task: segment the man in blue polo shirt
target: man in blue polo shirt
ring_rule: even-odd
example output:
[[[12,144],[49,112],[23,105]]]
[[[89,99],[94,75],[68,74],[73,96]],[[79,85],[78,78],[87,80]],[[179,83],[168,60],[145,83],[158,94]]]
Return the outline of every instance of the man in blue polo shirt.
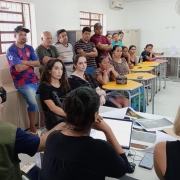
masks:
[[[37,109],[37,106],[35,97],[37,89],[37,83],[38,79],[35,73],[34,72],[34,67],[39,67],[40,64],[37,56],[36,55],[32,46],[26,44],[27,40],[27,35],[30,31],[26,28],[22,26],[18,26],[14,29],[15,43],[10,46],[7,51],[6,56],[9,64],[10,70],[11,75],[14,82],[15,87],[17,88],[25,99],[28,105],[27,109],[30,123],[30,132],[33,134],[37,134],[36,131],[35,122],[34,122]]]

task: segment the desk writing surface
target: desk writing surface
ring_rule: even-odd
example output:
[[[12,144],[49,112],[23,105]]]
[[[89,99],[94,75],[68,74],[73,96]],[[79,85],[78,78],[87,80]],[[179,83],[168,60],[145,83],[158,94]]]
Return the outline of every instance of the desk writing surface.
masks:
[[[126,91],[131,90],[133,90],[138,88],[144,85],[142,85],[142,84],[131,80],[127,80],[127,84],[122,84],[124,85],[120,84],[116,84],[116,83],[115,81],[107,83],[108,84],[101,86],[104,88],[102,89],[113,90],[128,90]]]
[[[146,169],[139,167],[139,161],[135,161],[136,165],[136,167],[134,173],[130,174],[125,174],[128,176],[141,180],[159,180],[159,179],[156,175],[154,168],[151,170]],[[160,118],[164,117],[170,120],[174,121],[174,118],[151,114],[146,113],[138,112],[138,114],[145,117],[146,118],[153,119],[151,118],[158,119],[162,119]],[[108,108],[101,106],[100,109],[100,113],[105,112],[112,111],[112,117],[111,115],[112,118],[114,114],[113,111],[119,110],[119,114],[127,108],[118,109],[116,108],[112,108],[108,107]],[[142,157],[145,155],[146,151],[136,151],[136,154]],[[118,180],[118,179],[106,177],[105,180]],[[128,158],[129,162],[132,162],[132,160],[129,156]],[[153,149],[150,149],[147,151],[152,152],[153,152]],[[132,150],[131,153],[134,153]],[[137,158],[136,156],[135,160]]]
[[[160,63],[156,62],[145,62],[141,63],[138,63],[138,66],[144,66],[155,67],[159,66]]]
[[[138,65],[140,66],[135,66],[130,70],[133,71],[141,71],[139,72],[145,71],[143,72],[151,71],[155,68],[147,66],[144,66]]]
[[[154,75],[149,73],[133,73],[131,74],[124,75],[129,79],[132,80],[148,80],[156,78],[157,76]],[[136,78],[139,76],[143,76],[143,78],[141,79]]]

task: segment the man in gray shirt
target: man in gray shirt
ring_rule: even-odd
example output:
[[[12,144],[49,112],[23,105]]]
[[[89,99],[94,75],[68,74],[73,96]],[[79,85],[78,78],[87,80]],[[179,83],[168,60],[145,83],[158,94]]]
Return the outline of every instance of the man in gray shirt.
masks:
[[[62,59],[59,55],[59,54],[55,46],[52,45],[52,36],[50,32],[46,31],[41,34],[41,36],[42,44],[37,47],[36,49],[36,53],[39,59],[40,63],[39,71],[40,73],[41,74],[44,68],[44,66],[50,59],[54,59],[59,58],[57,59]]]
[[[68,42],[68,38],[67,33],[65,29],[61,29],[57,31],[57,36],[58,40],[54,45],[57,49],[59,54],[62,58],[62,60],[64,63],[66,67],[67,71],[71,71],[73,66],[73,48],[71,44],[69,43]]]

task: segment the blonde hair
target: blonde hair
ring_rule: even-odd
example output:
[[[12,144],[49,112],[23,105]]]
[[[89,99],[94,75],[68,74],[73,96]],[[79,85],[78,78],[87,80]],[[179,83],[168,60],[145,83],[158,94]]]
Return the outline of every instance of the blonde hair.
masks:
[[[174,131],[176,135],[180,136],[180,107],[179,107],[178,111],[174,124]]]

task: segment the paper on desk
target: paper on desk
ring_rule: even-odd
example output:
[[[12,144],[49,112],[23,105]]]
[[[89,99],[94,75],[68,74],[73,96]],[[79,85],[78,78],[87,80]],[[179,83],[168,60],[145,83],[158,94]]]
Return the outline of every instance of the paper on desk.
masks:
[[[115,118],[120,119],[124,119],[124,117],[126,114],[126,112],[127,108],[122,108],[124,109],[119,109],[108,112],[103,113],[99,114],[103,117]]]

